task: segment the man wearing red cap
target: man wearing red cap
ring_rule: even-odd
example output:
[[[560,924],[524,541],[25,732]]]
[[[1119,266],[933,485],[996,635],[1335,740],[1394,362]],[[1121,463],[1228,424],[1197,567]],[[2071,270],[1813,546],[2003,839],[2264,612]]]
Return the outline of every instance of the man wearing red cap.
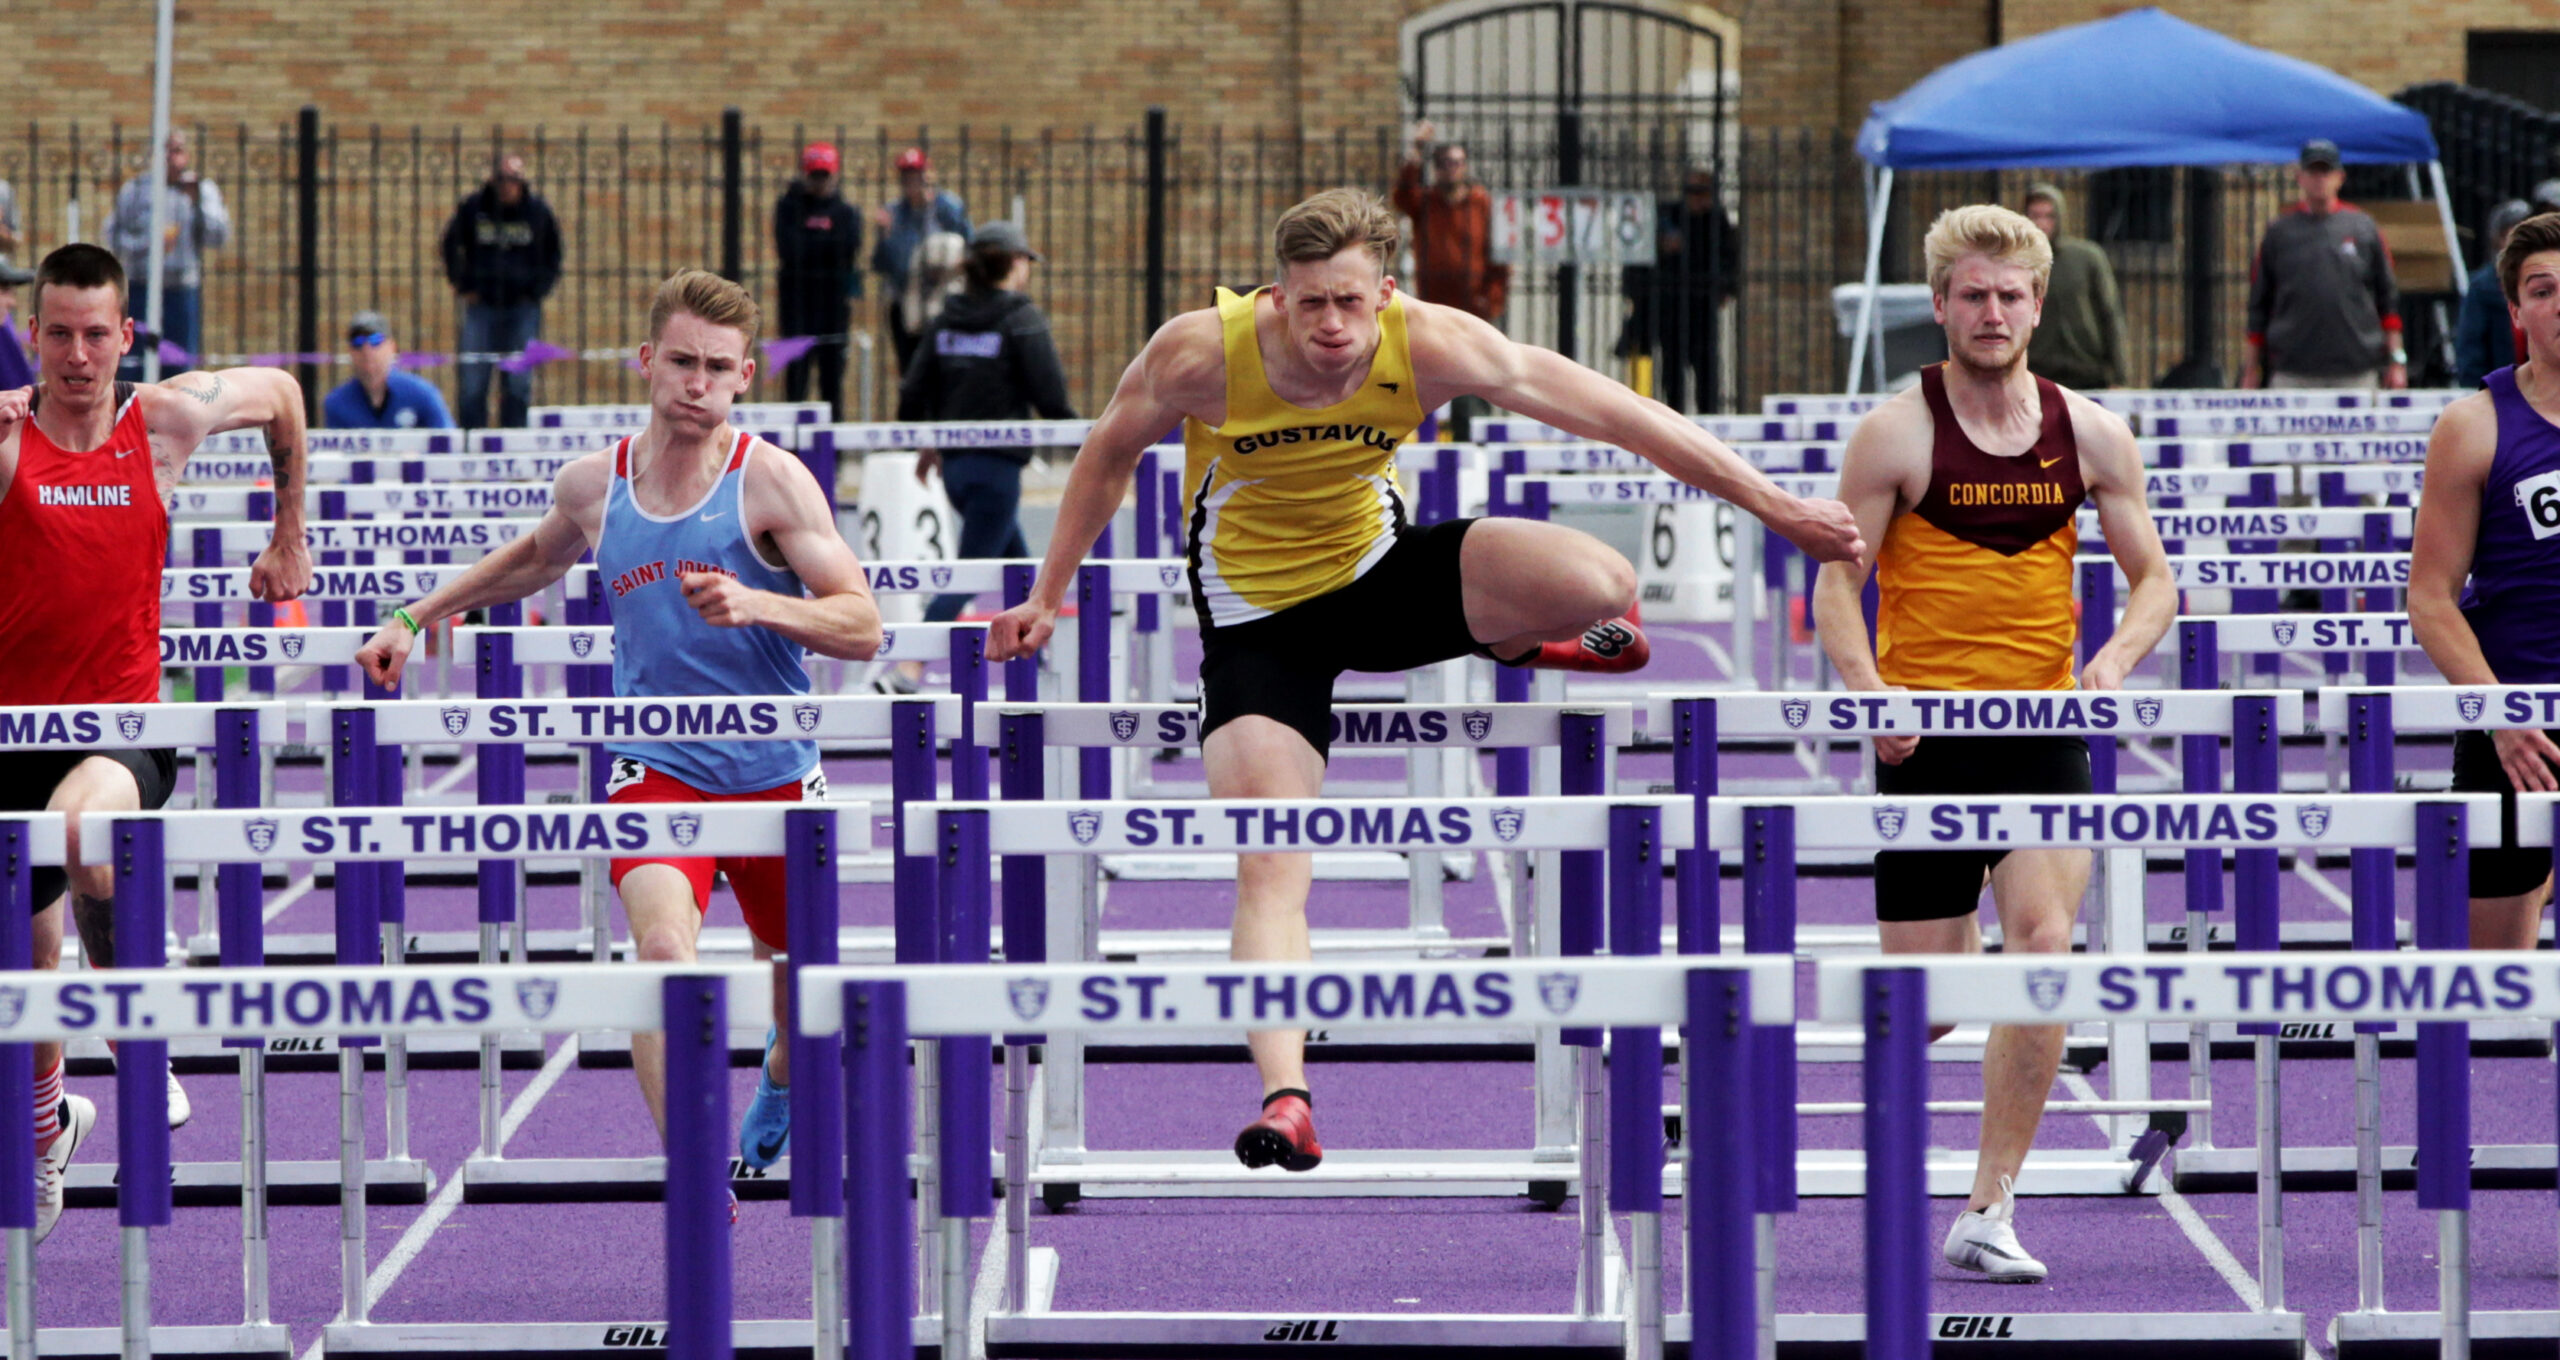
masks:
[[[956,233],[965,243],[974,233],[960,198],[933,188],[931,160],[921,148],[908,148],[894,159],[900,183],[900,197],[875,215],[880,233],[870,267],[884,278],[890,334],[899,371],[903,376],[925,318],[904,316],[900,300],[906,292],[917,252],[925,237],[936,232]]]
[[[850,301],[861,293],[861,275],[856,263],[862,239],[861,215],[840,196],[838,150],[830,143],[807,145],[801,159],[803,175],[786,189],[775,204],[773,227],[778,274],[779,336],[816,336],[814,347],[784,367],[784,399],[797,403],[807,397],[814,368],[817,398],[828,403],[833,419],[843,420],[843,381],[850,330]]]

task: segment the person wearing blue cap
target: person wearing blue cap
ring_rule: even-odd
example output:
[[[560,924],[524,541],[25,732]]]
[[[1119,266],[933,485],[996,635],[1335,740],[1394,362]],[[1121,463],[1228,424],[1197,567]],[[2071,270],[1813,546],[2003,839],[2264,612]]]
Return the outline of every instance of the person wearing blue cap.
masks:
[[[353,316],[347,334],[354,376],[327,394],[323,406],[324,425],[333,429],[451,429],[455,423],[440,393],[431,383],[398,368],[399,352],[384,314],[368,309]]]

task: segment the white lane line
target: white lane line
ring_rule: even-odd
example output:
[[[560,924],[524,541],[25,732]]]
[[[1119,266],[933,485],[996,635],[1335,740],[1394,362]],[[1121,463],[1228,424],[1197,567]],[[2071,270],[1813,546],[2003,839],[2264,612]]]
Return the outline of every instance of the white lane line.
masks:
[[[2320,869],[2310,857],[2303,856],[2295,858],[2294,867],[2296,875],[2316,889],[2330,904],[2342,911],[2352,912],[2353,900],[2348,891],[2342,889]]]
[[[316,887],[316,870],[290,882],[270,901],[263,910],[262,923],[271,923],[287,908]]]
[[[2163,1208],[2205,1259],[2233,1290],[2245,1308],[2253,1312],[2263,1309],[2263,1295],[2253,1275],[2224,1245],[2191,1204],[2165,1180],[2166,1171],[2154,1171],[2165,1178],[2159,1198]],[[2101,1098],[2093,1085],[2079,1073],[2062,1073],[2062,1080],[2077,1099],[2096,1100]],[[2090,1118],[2104,1137],[2112,1135],[2107,1117],[2091,1114]]]
[[[422,1253],[430,1238],[448,1220],[463,1198],[464,1178],[459,1165],[447,1177],[433,1201],[368,1276],[366,1290],[368,1313],[410,1263]],[[500,1151],[544,1096],[575,1063],[579,1048],[577,1035],[571,1034],[503,1113],[499,1133]],[[299,1360],[319,1360],[326,1332],[301,1353]],[[343,1309],[331,1322],[344,1321]]]

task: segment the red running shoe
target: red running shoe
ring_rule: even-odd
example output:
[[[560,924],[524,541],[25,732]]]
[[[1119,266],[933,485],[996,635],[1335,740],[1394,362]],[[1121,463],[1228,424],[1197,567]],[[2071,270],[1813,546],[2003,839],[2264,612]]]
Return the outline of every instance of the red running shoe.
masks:
[[[1276,1163],[1291,1173],[1313,1170],[1322,1160],[1323,1151],[1312,1125],[1311,1109],[1303,1092],[1281,1091],[1267,1099],[1261,1117],[1238,1134],[1234,1151],[1246,1168],[1258,1168]]]
[[[1523,667],[1601,673],[1624,673],[1639,670],[1649,662],[1650,648],[1634,610],[1627,615],[1594,623],[1577,639],[1543,644],[1536,652],[1514,663]]]

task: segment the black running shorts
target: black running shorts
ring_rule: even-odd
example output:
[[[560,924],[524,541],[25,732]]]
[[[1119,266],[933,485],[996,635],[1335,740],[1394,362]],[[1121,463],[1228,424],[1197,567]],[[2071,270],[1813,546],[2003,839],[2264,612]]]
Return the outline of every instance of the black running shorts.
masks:
[[[1909,757],[1899,765],[1877,764],[1879,795],[1921,795],[2086,794],[2093,791],[2089,752],[2085,737],[2045,736],[1924,736]],[[1995,850],[1881,851],[1875,857],[1876,914],[1881,921],[1928,921],[1968,916],[1977,910],[1988,872],[2010,852]]]
[[[164,806],[174,790],[177,757],[171,748],[84,751],[43,750],[0,752],[0,812],[44,811],[62,780],[82,761],[94,756],[111,761],[130,770],[139,789],[141,809],[153,811]],[[40,911],[62,896],[68,879],[65,870],[58,866],[36,866],[31,869],[32,908]]]
[[[2514,897],[2530,892],[2553,873],[2553,852],[2543,848],[2474,849],[2470,852],[2469,891],[2473,898]],[[2513,785],[2497,756],[2491,733],[2466,730],[2455,735],[2452,792],[2494,792],[2501,795],[2500,818],[2504,841],[2513,842],[2517,831],[2517,805]],[[2560,731],[2549,735],[2560,742]]]
[[[1402,529],[1383,559],[1345,587],[1244,624],[1203,628],[1201,674],[1202,738],[1240,716],[1268,717],[1300,732],[1320,755],[1329,755],[1334,681],[1344,671],[1395,673],[1475,653],[1477,646],[1465,622],[1459,551],[1472,519]]]

